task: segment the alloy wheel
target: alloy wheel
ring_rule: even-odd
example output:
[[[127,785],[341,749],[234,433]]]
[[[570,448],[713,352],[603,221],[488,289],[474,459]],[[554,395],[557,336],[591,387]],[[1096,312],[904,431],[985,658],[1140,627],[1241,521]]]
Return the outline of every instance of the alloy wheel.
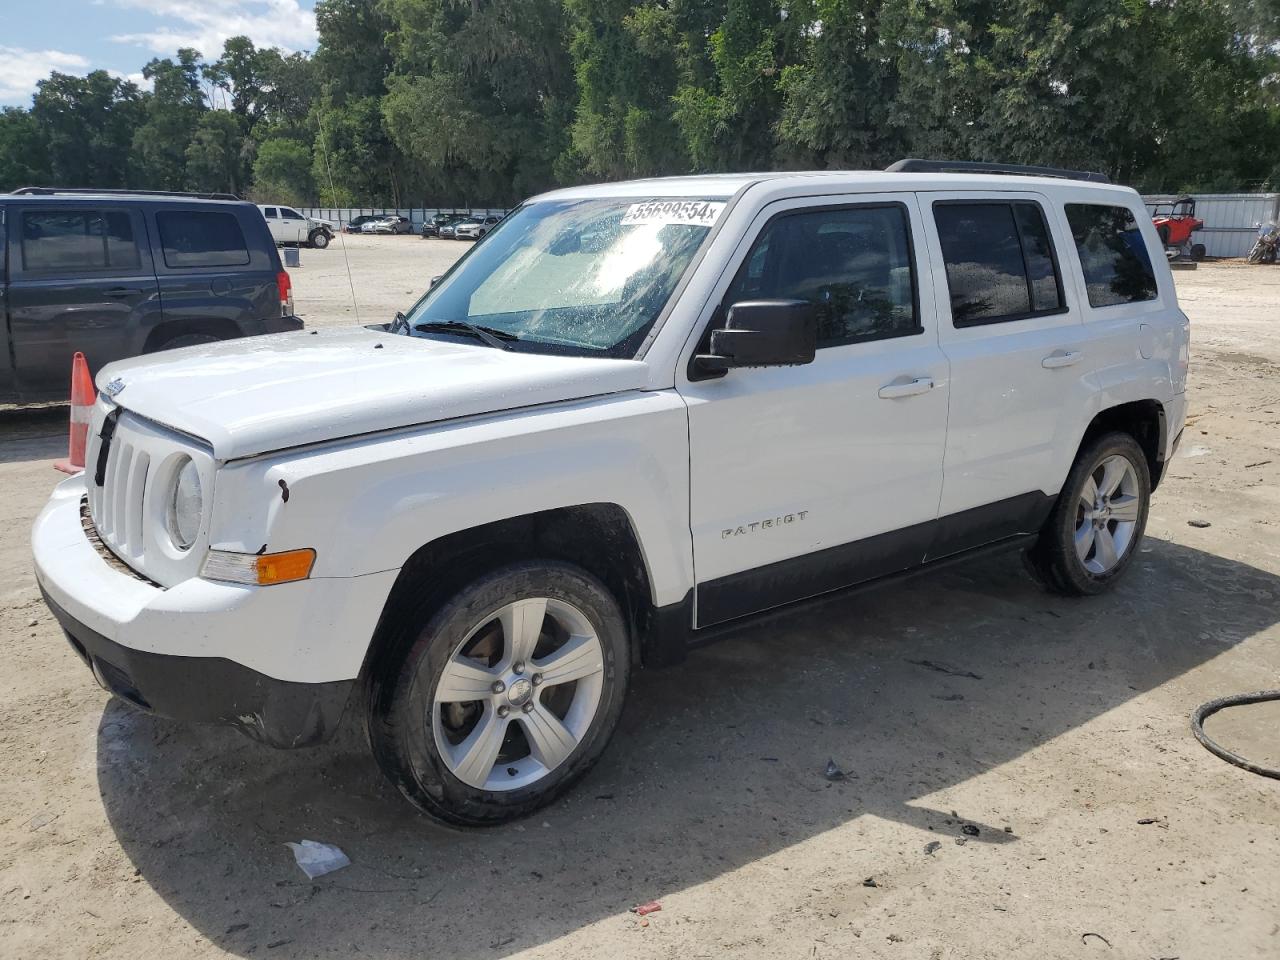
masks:
[[[489,791],[506,791],[526,787],[541,780],[566,761],[586,735],[599,708],[604,681],[604,652],[599,636],[584,613],[566,600],[537,596],[509,603],[485,616],[464,638],[445,664],[432,695],[429,727],[440,755],[452,774],[471,787]]]
[[[1141,514],[1141,486],[1134,466],[1125,456],[1113,455],[1101,460],[1082,485],[1077,505],[1076,525],[1073,539],[1077,557],[1088,572],[1096,576],[1104,575],[1114,569],[1132,547],[1136,528]]]

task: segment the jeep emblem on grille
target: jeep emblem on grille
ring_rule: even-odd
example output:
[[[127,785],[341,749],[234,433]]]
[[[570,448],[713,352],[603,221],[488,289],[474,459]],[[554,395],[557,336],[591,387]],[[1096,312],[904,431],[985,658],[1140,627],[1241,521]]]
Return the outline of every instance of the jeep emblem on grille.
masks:
[[[124,381],[120,378],[114,378],[105,386],[104,391],[109,397],[114,397],[123,391],[126,385]]]

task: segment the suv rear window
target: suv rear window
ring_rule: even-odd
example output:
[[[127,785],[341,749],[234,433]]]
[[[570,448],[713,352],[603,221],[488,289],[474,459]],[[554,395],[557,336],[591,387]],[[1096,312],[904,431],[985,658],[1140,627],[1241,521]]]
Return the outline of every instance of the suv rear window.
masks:
[[[251,262],[244,235],[236,216],[228,213],[200,211],[165,211],[156,214],[165,263],[171,268],[240,266]]]
[[[1132,212],[1124,207],[1084,204],[1066,204],[1065,211],[1079,255],[1091,306],[1098,307],[1152,300],[1157,297],[1157,287],[1148,250]]]
[[[1063,312],[1065,308],[1056,256],[1040,204],[1030,201],[983,201],[978,202],[960,201],[936,201],[933,206],[948,282],[953,323],[957,327],[1012,321]]]
[[[134,237],[131,215],[124,211],[32,211],[22,213],[22,260],[24,270],[39,272],[57,271],[75,273],[113,269],[137,269],[140,265],[140,256]]]

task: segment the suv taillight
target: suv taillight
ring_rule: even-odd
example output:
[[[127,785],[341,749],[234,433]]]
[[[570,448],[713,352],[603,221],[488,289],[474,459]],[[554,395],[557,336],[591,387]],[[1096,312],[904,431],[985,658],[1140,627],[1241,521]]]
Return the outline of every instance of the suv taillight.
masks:
[[[277,282],[282,316],[293,316],[294,308],[290,275],[286,271],[282,270],[277,273]]]

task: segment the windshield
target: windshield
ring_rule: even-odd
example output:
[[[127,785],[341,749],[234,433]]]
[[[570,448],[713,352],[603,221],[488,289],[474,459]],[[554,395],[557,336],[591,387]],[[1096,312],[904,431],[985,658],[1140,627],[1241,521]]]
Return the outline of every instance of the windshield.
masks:
[[[413,307],[406,320],[416,336],[458,336],[437,325],[466,323],[510,335],[508,349],[586,356],[633,357],[725,205],[724,201],[695,199],[610,199],[539,202],[522,207],[500,222]]]

